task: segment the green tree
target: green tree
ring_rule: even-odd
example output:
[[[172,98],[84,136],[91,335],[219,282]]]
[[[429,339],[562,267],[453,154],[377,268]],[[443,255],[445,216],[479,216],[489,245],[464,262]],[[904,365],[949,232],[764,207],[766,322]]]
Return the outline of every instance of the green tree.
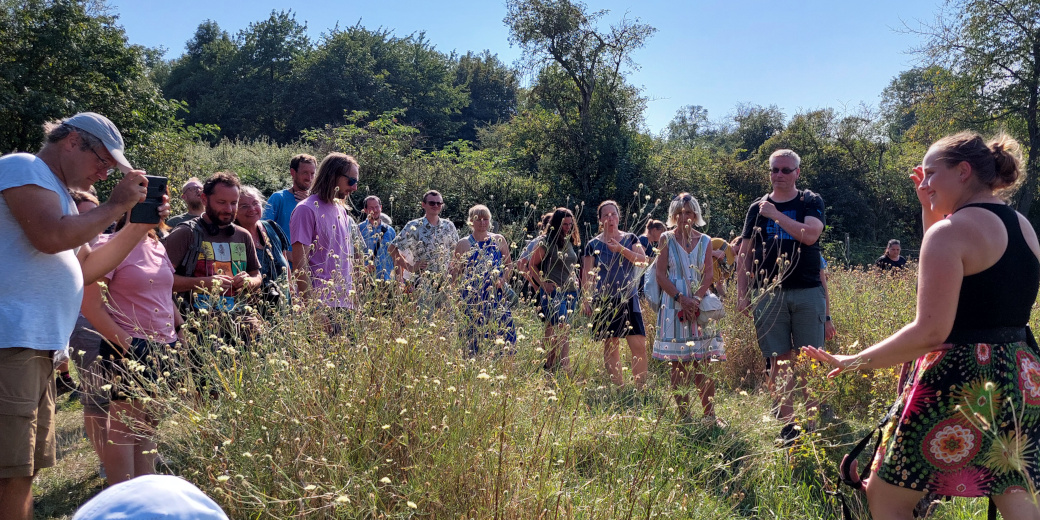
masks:
[[[589,12],[585,4],[566,0],[512,0],[507,3],[507,15],[504,21],[510,29],[510,39],[525,51],[524,62],[529,69],[537,71],[537,79],[531,93],[533,105],[556,113],[558,125],[550,132],[553,140],[543,145],[554,152],[551,161],[554,167],[548,174],[566,180],[571,190],[590,201],[620,194],[625,198],[640,181],[647,158],[647,147],[637,133],[645,103],[636,89],[625,83],[625,73],[636,65],[630,57],[656,30],[636,20],[623,19],[603,31],[597,23],[608,11]]]
[[[519,89],[519,84],[515,73],[486,49],[481,55],[469,52],[457,58],[454,64],[455,77],[454,85],[461,87],[468,93],[469,101],[456,118],[462,125],[457,134],[458,138],[475,142],[477,138],[477,129],[483,126],[496,124],[506,121],[516,113]]]
[[[1040,3],[1036,0],[948,0],[951,14],[940,18],[936,25],[923,30],[931,38],[923,50],[930,62],[952,70],[957,94],[953,101],[970,105],[977,104],[985,116],[964,121],[973,126],[987,126],[996,121],[1025,142],[1028,151],[1026,163],[1026,183],[1017,200],[1018,211],[1028,214],[1037,195],[1040,171],[1040,27]]]
[[[0,149],[7,151],[28,151],[37,149],[43,137],[41,123],[65,117],[81,111],[101,112],[111,119],[123,130],[124,136],[131,140],[165,122],[175,108],[166,102],[148,76],[145,48],[128,44],[124,31],[102,5],[92,2],[73,0],[0,0],[0,118],[4,123],[0,128]]]
[[[238,78],[233,69],[239,48],[227,32],[221,29],[217,23],[211,20],[207,20],[199,25],[193,37],[186,44],[186,53],[172,62],[166,81],[162,84],[164,95],[186,102],[185,121],[191,124],[225,123],[224,117],[232,110],[231,94],[237,87]]]

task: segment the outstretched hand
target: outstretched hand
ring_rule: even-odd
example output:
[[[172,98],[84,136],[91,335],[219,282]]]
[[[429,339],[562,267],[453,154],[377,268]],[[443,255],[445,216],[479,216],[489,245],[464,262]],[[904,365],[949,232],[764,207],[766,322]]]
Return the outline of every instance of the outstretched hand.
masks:
[[[855,361],[855,356],[841,355],[834,355],[822,349],[811,346],[805,346],[802,349],[809,357],[817,361],[835,367],[828,374],[829,379],[835,377],[852,366]]]
[[[923,170],[923,166],[919,165],[913,169],[913,173],[909,176],[914,185],[917,197],[923,208],[930,210],[931,206],[926,190],[922,186],[925,175]]]

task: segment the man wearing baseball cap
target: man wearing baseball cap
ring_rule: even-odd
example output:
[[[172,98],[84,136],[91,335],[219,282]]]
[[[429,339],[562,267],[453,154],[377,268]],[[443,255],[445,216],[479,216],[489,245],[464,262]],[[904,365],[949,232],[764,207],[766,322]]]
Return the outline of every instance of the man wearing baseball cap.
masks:
[[[172,217],[167,220],[167,225],[171,228],[175,228],[181,223],[194,218],[200,217],[204,211],[204,204],[202,199],[203,187],[201,180],[196,177],[190,177],[182,187],[180,197],[185,202],[187,209],[185,213]]]
[[[37,154],[15,153],[0,158],[0,256],[0,302],[0,403],[0,515],[0,519],[30,520],[32,516],[31,483],[37,471],[55,464],[54,413],[55,387],[52,364],[54,352],[66,347],[78,315],[85,286],[114,269],[149,231],[151,224],[128,224],[103,247],[93,250],[87,243],[146,196],[147,181],[143,171],[133,169],[125,157],[123,138],[113,123],[99,114],[87,112],[44,125],[45,141]],[[68,190],[87,190],[95,182],[106,179],[115,167],[124,174],[106,202],[87,214],[79,215]],[[169,213],[169,205],[165,201],[159,212],[164,219]]]

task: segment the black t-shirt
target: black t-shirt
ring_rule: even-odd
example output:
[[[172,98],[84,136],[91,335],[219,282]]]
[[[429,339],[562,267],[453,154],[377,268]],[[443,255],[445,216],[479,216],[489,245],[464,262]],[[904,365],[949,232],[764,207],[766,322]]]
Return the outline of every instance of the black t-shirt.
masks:
[[[754,263],[752,267],[753,287],[760,288],[773,283],[779,283],[780,287],[788,289],[820,287],[821,254],[818,240],[811,245],[802,244],[779,226],[778,222],[759,216],[759,199],[752,203],[748,211],[742,234],[744,240],[752,240]],[[770,198],[766,199],[775,205],[778,211],[799,222],[805,222],[805,217],[814,217],[826,224],[824,213],[824,201],[820,196],[810,191],[798,191],[798,196],[787,202],[777,203]]]
[[[906,263],[906,258],[900,255],[897,260],[893,261],[887,255],[883,255],[875,262],[875,266],[882,270],[889,270],[893,268],[902,268]]]

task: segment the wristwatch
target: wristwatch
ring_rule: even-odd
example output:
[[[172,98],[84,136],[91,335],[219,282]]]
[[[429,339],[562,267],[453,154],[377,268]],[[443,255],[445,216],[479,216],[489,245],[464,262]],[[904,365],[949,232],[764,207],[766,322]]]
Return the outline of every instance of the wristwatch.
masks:
[[[826,315],[825,318],[826,321],[831,321],[831,317],[830,315]]]

